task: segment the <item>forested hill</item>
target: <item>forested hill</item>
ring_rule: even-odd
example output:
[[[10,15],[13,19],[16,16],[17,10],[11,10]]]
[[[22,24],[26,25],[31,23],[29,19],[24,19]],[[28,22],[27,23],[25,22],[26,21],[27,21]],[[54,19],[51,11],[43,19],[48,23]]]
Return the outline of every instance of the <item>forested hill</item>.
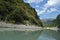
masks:
[[[56,18],[55,22],[56,20],[56,23],[57,27],[60,28],[60,13]]]
[[[15,23],[18,24],[16,23],[21,24],[25,24],[34,25],[43,26],[38,16],[37,15],[37,14],[34,8],[31,7],[28,3],[24,3],[23,0],[0,0],[0,21],[3,21],[11,23]]]

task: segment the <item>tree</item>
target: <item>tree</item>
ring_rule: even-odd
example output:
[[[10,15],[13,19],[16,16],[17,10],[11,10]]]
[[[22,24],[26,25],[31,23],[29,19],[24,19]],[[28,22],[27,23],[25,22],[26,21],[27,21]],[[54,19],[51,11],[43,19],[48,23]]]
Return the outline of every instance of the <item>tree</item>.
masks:
[[[56,19],[56,22],[59,29],[60,27],[60,14],[59,14]]]

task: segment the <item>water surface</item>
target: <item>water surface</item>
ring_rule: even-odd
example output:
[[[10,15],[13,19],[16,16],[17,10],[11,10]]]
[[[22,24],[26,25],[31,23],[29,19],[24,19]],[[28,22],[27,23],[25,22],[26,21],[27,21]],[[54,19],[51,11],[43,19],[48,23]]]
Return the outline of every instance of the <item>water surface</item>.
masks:
[[[49,30],[44,30],[42,31],[33,31],[35,32],[28,31],[30,32],[26,31],[0,31],[0,40],[60,40],[60,32]]]
[[[38,39],[39,40],[60,40],[60,32],[51,30],[43,30]]]

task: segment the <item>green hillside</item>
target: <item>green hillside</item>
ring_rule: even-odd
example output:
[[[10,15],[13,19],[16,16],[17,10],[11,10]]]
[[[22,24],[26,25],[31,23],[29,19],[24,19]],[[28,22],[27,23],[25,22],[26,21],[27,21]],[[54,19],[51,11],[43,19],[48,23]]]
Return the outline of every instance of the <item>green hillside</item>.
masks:
[[[23,0],[0,0],[0,21],[3,21],[16,24],[25,24],[34,25],[43,26],[38,16],[37,15],[37,14],[34,8],[31,7],[28,3],[24,3]]]
[[[59,29],[60,27],[60,14],[59,14],[56,19],[56,24],[58,27]]]
[[[43,24],[44,27],[56,27],[56,22],[54,18],[51,18],[47,19],[43,19],[41,20]]]

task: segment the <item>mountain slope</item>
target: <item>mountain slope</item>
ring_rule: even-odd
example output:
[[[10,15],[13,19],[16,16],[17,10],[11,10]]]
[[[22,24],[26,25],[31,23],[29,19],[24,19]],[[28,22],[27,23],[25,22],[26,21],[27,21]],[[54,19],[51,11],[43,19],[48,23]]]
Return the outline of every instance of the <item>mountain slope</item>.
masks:
[[[41,20],[44,26],[47,27],[55,27],[56,26],[55,19],[54,18],[50,18],[48,19],[43,19]]]
[[[0,21],[3,21],[12,23],[16,23],[17,25],[17,23],[21,24],[25,24],[34,25],[43,26],[38,16],[37,15],[36,11],[34,11],[36,10],[31,7],[30,6],[28,3],[24,3],[23,0],[0,0]]]
[[[60,13],[56,18],[56,24],[59,29],[60,27]]]

